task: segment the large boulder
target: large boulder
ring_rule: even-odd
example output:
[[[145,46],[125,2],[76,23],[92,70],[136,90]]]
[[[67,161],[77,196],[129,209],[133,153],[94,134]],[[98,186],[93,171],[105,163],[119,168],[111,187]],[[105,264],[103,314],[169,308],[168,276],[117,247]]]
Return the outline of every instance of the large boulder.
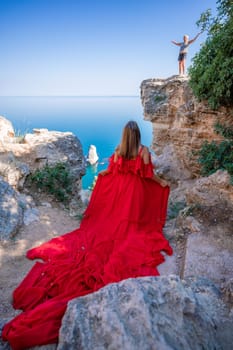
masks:
[[[29,163],[33,168],[40,167],[47,164],[52,165],[56,164],[58,162],[65,162],[71,167],[73,174],[80,178],[85,172],[85,161],[81,144],[79,140],[73,133],[69,132],[48,131],[47,129],[34,129],[32,134],[26,134],[24,140],[25,146],[30,148],[32,152],[31,156],[27,158]]]
[[[74,350],[113,349],[136,350],[140,349],[147,350],[170,350],[174,349],[185,350],[228,350],[232,349],[233,339],[232,329],[233,325],[233,316],[220,297],[218,289],[209,281],[202,279],[194,279],[187,281],[183,281],[177,276],[172,275],[165,277],[148,277],[125,280],[117,284],[111,284],[94,293],[70,301],[62,323],[59,339],[58,350]]]
[[[41,169],[46,165],[53,166],[57,163],[65,163],[66,166],[72,178],[72,197],[68,204],[71,214],[76,215],[80,202],[81,179],[85,172],[85,159],[83,153],[82,146],[78,138],[70,132],[49,131],[46,129],[34,129],[32,133],[28,133],[21,139],[9,135],[8,129],[10,130],[11,123],[4,118],[4,122],[8,127],[0,129],[0,135],[4,140],[4,142],[0,143],[0,175],[15,189],[20,191],[24,189],[26,180],[28,175],[34,173],[37,169]],[[1,119],[0,121],[0,128],[1,128]]]
[[[227,171],[219,170],[213,174],[207,177],[203,177],[197,180],[192,186],[187,188],[185,192],[186,199],[188,204],[191,205],[197,203],[200,205],[211,206],[217,206],[221,202],[225,202],[225,205],[233,205],[233,186],[231,185],[231,181],[229,173]]]
[[[82,146],[78,138],[70,132],[49,131],[46,129],[34,129],[33,134],[27,134],[24,139],[26,147],[29,147],[30,151],[28,155],[22,153],[21,159],[23,162],[27,160],[27,164],[29,164],[31,174],[37,169],[39,169],[47,165],[52,166],[60,162],[65,163],[72,177],[72,197],[69,203],[70,214],[76,215],[80,204],[80,193],[82,185],[81,181],[82,177],[85,173],[85,159],[83,153]]]

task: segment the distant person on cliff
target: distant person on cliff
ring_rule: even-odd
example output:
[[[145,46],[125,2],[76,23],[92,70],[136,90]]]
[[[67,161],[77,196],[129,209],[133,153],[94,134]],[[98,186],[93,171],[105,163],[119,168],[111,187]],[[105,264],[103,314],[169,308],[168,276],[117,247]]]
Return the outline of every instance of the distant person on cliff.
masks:
[[[189,40],[189,36],[188,35],[184,35],[183,40],[183,42],[177,42],[173,40],[171,42],[176,45],[179,46],[180,46],[179,57],[178,55],[179,69],[179,75],[185,75],[185,67],[188,50],[189,45],[193,43],[198,37],[201,33],[200,31],[193,39]]]
[[[154,174],[154,170],[148,148],[141,144],[140,131],[136,122],[130,120],[124,128],[120,145],[116,149],[115,153],[110,157],[108,168],[99,174],[89,203],[79,228],[75,230],[29,250],[26,255],[30,259],[39,259],[26,277],[16,289],[13,295],[13,306],[24,311],[4,326],[2,334],[2,338],[10,343],[12,350],[22,350],[41,345],[57,343],[62,318],[66,310],[68,300],[94,292],[111,283],[130,278],[159,275],[157,268],[165,259],[163,252],[171,256],[172,249],[168,241],[163,234],[163,227],[165,223],[169,190],[167,183]]]

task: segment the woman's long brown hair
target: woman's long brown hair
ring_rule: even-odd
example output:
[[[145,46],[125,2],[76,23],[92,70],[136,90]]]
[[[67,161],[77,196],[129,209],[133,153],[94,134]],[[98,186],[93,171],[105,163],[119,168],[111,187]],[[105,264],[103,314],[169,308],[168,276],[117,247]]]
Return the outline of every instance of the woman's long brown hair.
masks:
[[[135,158],[138,154],[141,138],[141,136],[139,128],[136,122],[134,121],[129,121],[125,126],[123,130],[121,142],[119,148],[119,152],[120,156],[122,156],[127,159],[131,159]]]

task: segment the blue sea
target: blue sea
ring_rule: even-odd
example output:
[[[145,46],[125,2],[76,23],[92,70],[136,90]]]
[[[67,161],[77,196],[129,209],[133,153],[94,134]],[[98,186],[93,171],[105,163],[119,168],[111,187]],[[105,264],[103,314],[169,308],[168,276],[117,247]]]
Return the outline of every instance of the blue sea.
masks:
[[[33,128],[47,128],[48,130],[65,131],[69,131],[75,134],[82,143],[84,155],[87,156],[89,148],[91,144],[96,146],[99,159],[98,164],[94,166],[87,165],[86,174],[82,180],[82,185],[85,190],[92,184],[94,177],[99,171],[107,167],[109,156],[113,153],[115,148],[120,143],[123,126],[130,120],[135,120],[139,125],[141,132],[143,144],[150,146],[152,139],[152,127],[150,122],[143,120],[143,110],[139,96],[133,97],[0,97],[0,115],[8,119],[12,122],[16,134],[23,134],[27,132],[31,132]]]

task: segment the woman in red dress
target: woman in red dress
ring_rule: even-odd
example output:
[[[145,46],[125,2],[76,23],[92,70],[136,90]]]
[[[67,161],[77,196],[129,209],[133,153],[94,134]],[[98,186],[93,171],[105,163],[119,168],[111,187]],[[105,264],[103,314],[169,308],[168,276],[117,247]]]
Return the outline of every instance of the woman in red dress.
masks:
[[[166,182],[154,174],[149,149],[140,143],[140,131],[136,122],[130,121],[126,125],[123,131],[121,143],[110,158],[108,168],[100,173],[84,216],[79,228],[62,236],[53,239],[28,251],[26,256],[30,259],[40,259],[44,262],[37,262],[25,278],[13,293],[13,306],[24,311],[3,327],[2,338],[10,343],[13,350],[22,350],[38,345],[50,344],[58,342],[59,328],[69,300],[98,290],[107,284],[134,277],[159,275],[156,267],[164,261],[164,256],[161,251],[171,255],[172,250],[162,231],[165,222],[169,192],[169,188]]]

